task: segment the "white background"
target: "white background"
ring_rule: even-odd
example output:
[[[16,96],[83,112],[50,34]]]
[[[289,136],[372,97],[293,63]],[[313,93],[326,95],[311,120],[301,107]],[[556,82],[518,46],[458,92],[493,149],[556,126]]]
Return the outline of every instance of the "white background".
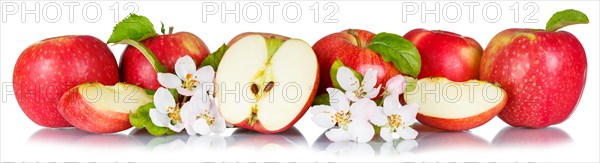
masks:
[[[74,129],[49,129],[38,126],[29,120],[20,109],[9,86],[12,81],[13,67],[21,51],[31,44],[48,37],[73,34],[93,35],[106,42],[116,21],[122,19],[132,8],[125,9],[127,2],[107,2],[96,2],[102,12],[99,20],[92,20],[96,15],[95,9],[82,10],[83,6],[91,2],[81,2],[73,11],[73,22],[69,21],[69,10],[62,2],[48,1],[39,2],[38,12],[42,13],[38,23],[30,13],[23,18],[20,11],[11,16],[13,8],[5,8],[8,4],[33,9],[36,2],[2,2],[0,39],[2,98],[0,113],[0,161],[481,161],[599,161],[599,80],[599,1],[573,2],[569,1],[513,2],[496,2],[501,8],[501,16],[498,22],[486,21],[484,17],[494,18],[497,11],[493,9],[483,10],[483,6],[492,2],[479,2],[472,15],[473,21],[469,21],[469,11],[463,2],[442,1],[414,2],[365,1],[361,2],[333,2],[340,10],[332,16],[338,23],[324,23],[323,19],[331,10],[322,9],[327,2],[318,2],[320,9],[319,19],[315,22],[313,11],[308,8],[316,2],[296,2],[302,9],[302,17],[295,23],[287,22],[282,16],[282,6],[291,2],[279,2],[279,6],[274,9],[274,21],[269,23],[269,12],[262,2],[240,1],[240,12],[244,5],[255,3],[262,6],[262,16],[258,22],[250,23],[242,16],[237,23],[232,15],[228,15],[224,23],[219,15],[209,15],[207,20],[203,20],[202,2],[177,1],[159,2],[152,1],[136,2],[137,13],[149,17],[158,29],[162,20],[167,26],[175,26],[175,31],[188,31],[200,36],[212,51],[239,33],[250,31],[275,33],[303,39],[311,44],[329,34],[349,28],[367,29],[375,33],[390,32],[402,35],[414,28],[439,29],[447,30],[475,38],[484,48],[495,34],[507,28],[544,28],[547,20],[554,12],[570,8],[582,11],[588,15],[591,24],[571,26],[563,29],[574,34],[585,47],[588,61],[588,76],[584,94],[576,110],[566,122],[544,129],[526,129],[512,128],[497,118],[480,127],[464,133],[427,132],[423,128],[417,140],[419,146],[410,152],[394,156],[381,153],[381,142],[336,144],[331,144],[325,139],[316,140],[325,130],[312,123],[308,114],[295,125],[301,134],[291,133],[280,135],[263,135],[254,133],[232,134],[235,129],[230,129],[221,137],[195,137],[188,140],[188,135],[180,135],[155,138],[129,130],[115,134],[99,135],[88,134]],[[403,3],[420,7],[424,5],[431,11],[437,2],[440,6],[437,11],[442,12],[439,22],[434,21],[434,15],[407,15],[408,20],[403,20]],[[537,6],[539,10],[532,16],[538,23],[528,23],[523,20],[534,8],[523,8],[527,5]],[[461,16],[456,23],[452,23],[456,10],[452,5],[461,6]],[[124,46],[113,46],[112,50],[118,61]],[[231,10],[237,2],[216,2],[207,4],[225,5]],[[512,8],[515,3],[519,4],[519,14],[516,20]],[[57,11],[52,5],[61,6],[61,17],[54,19]],[[253,18],[256,11],[253,7],[246,18]],[[295,18],[294,10],[288,10],[288,18]],[[499,139],[508,140],[512,144],[505,144]],[[120,13],[114,19],[116,9]],[[446,5],[449,9],[443,10]]]

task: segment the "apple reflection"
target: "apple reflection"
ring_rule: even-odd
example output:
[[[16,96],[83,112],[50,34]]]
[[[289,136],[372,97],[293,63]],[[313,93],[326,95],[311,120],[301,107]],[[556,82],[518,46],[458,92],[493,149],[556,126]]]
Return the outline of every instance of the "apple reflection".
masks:
[[[536,129],[529,128],[511,127],[510,126],[502,129],[493,139],[492,144],[497,146],[520,147],[545,147],[559,145],[567,144],[573,141],[569,134],[565,132],[561,129],[556,127],[552,127]]]
[[[228,144],[228,148],[237,149],[241,148],[246,149],[251,149],[259,151],[267,150],[271,151],[290,150],[297,149],[308,148],[308,142],[302,134],[297,128],[293,127],[281,133],[273,134],[264,134],[257,132],[245,129],[238,128],[231,134],[232,143]]]
[[[486,150],[491,148],[490,143],[486,140],[482,138],[467,131],[461,132],[450,132],[437,129],[429,127],[419,123],[417,123],[412,127],[419,132],[419,134],[416,139],[419,143],[419,147],[417,150],[418,152],[431,151],[442,151],[462,149],[475,150]]]
[[[28,140],[28,143],[42,144],[65,145],[81,147],[86,148],[95,148],[99,149],[106,148],[116,148],[137,147],[141,145],[141,143],[135,139],[126,135],[120,134],[94,134],[79,130],[75,128],[54,129],[52,128],[42,128],[34,133]]]

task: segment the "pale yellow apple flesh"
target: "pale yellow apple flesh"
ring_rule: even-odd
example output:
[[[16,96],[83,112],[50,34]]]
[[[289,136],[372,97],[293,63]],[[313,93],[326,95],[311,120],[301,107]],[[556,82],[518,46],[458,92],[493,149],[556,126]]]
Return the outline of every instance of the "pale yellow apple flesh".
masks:
[[[317,75],[318,67],[316,57],[310,45],[299,39],[280,40],[265,37],[258,34],[250,34],[233,43],[226,52],[219,65],[216,75],[215,81],[217,85],[215,88],[220,112],[225,120],[232,124],[237,124],[243,127],[263,132],[276,131],[288,127],[298,119],[306,110],[307,103],[311,103],[313,90],[318,79]],[[262,126],[253,126],[259,123]]]
[[[149,103],[153,101],[151,96],[147,95],[145,89],[135,85],[128,84],[122,83],[118,83],[113,86],[105,86],[99,83],[86,83],[78,86],[78,90],[82,98],[89,103],[92,108],[99,110],[103,110],[121,113],[127,113],[134,112],[141,106]]]
[[[424,78],[416,81],[416,88],[412,91],[405,93],[404,98],[407,104],[414,103],[419,104],[420,108],[417,117],[420,122],[426,125],[437,128],[454,131],[465,130],[479,126],[489,121],[505,106],[507,98],[505,91],[496,85],[483,81],[471,80],[464,82],[454,82],[444,78]]]

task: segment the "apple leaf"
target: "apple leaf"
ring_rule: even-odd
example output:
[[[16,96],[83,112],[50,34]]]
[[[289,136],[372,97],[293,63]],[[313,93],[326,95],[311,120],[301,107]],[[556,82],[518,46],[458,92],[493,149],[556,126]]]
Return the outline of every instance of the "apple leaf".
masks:
[[[226,44],[223,44],[218,50],[212,53],[205,58],[202,62],[200,67],[203,67],[208,65],[212,67],[216,71],[221,60],[223,56],[228,48]]]
[[[315,96],[315,97],[312,104],[313,106],[316,105],[330,105],[329,98],[329,94],[320,94],[322,95]]]
[[[155,136],[161,136],[167,134],[174,134],[174,132],[168,128],[166,127],[161,127],[154,125],[151,119],[150,118],[149,113],[150,109],[155,108],[155,107],[154,103],[149,103],[147,104],[139,107],[136,112],[133,112],[129,113],[129,117],[131,125],[137,128],[146,128],[147,131],[151,134]]]
[[[113,31],[107,43],[115,43],[125,39],[131,39],[136,41],[140,41],[157,35],[153,25],[148,18],[131,13],[131,14],[116,25],[113,29]]]
[[[168,71],[158,60],[152,51],[138,41],[137,41],[130,39],[125,39],[117,42],[114,44],[123,44],[130,45],[138,49],[143,54],[153,67],[156,72],[163,73],[167,73]]]
[[[568,9],[566,10],[560,11],[554,14],[553,15],[548,21],[546,25],[546,31],[553,32],[557,30],[566,26],[577,24],[588,24],[589,20],[587,16],[583,13],[577,10],[572,9]]]
[[[337,77],[337,72],[340,67],[344,66],[351,70],[354,74],[354,76],[358,78],[360,82],[361,80],[362,82],[363,77],[362,75],[353,69],[347,66],[345,66],[343,62],[339,59],[337,59],[332,65],[331,69],[330,70],[330,76],[334,87],[339,89],[345,91],[339,84],[336,77]]]
[[[372,39],[371,43],[368,48],[378,53],[382,56],[383,60],[387,62],[392,62],[399,71],[412,76],[417,77],[420,72],[421,68],[421,60],[420,55],[415,45],[408,40],[399,35],[394,34],[390,33],[383,32],[378,34]]]
[[[417,81],[416,79],[408,76],[404,76],[405,82],[406,82],[406,86],[404,92],[411,92],[416,89],[417,85],[416,86]]]

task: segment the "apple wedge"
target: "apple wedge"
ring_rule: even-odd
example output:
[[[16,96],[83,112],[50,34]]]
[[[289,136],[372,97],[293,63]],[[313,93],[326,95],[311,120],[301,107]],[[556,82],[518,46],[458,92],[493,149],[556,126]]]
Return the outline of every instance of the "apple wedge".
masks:
[[[145,89],[135,85],[122,83],[118,83],[113,86],[105,86],[99,83],[84,83],[68,90],[60,99],[58,105],[58,109],[62,116],[72,125],[84,131],[95,133],[111,133],[125,130],[131,127],[129,120],[129,112],[135,112],[142,105],[152,102],[152,97],[146,94]]]
[[[484,81],[472,80],[461,82],[454,82],[444,78],[438,77],[436,78],[424,78],[417,81],[415,90],[404,93],[404,98],[407,103],[416,103],[420,105],[420,109],[417,115],[417,120],[425,125],[443,130],[454,131],[459,131],[468,130],[482,125],[489,121],[498,114],[505,105],[507,101],[507,96],[505,91],[501,88],[493,84]]]
[[[289,39],[285,37],[272,34],[250,33],[244,33],[239,36],[235,37],[236,41],[231,42],[221,61],[217,70],[215,80],[216,84],[215,93],[218,103],[219,110],[225,121],[239,127],[257,131],[263,133],[276,133],[284,131],[289,128],[304,115],[314,98],[319,80],[318,72],[319,68],[316,56],[310,45],[300,39]]]

